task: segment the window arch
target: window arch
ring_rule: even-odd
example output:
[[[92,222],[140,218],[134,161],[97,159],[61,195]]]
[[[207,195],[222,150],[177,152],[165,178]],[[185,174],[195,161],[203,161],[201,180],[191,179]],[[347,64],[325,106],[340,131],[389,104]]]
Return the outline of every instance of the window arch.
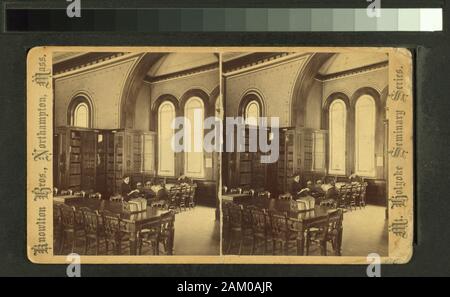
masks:
[[[74,123],[74,126],[79,127],[83,127],[88,128],[89,126],[89,117],[90,117],[88,105],[85,103],[80,103],[75,107],[73,119]]]
[[[184,172],[186,176],[200,178],[204,177],[204,162],[203,147],[204,127],[203,123],[205,115],[203,100],[198,97],[192,97],[187,100],[184,108],[185,120],[185,145]]]
[[[375,141],[376,119],[376,104],[374,98],[371,96],[366,94],[359,97],[356,102],[355,109],[355,173],[362,176],[375,176]]]
[[[88,128],[92,128],[92,108],[89,100],[84,96],[76,96],[71,102],[68,109],[68,119],[69,125],[77,127]]]
[[[329,174],[345,174],[346,168],[346,135],[347,113],[347,108],[345,102],[341,99],[336,99],[330,104],[329,111]]]
[[[174,130],[172,127],[172,123],[176,116],[175,111],[175,106],[169,101],[165,101],[159,106],[158,111],[158,174],[162,176],[175,176],[175,153],[173,149],[172,144],[174,134]]]
[[[261,108],[259,102],[255,100],[250,100],[245,107],[244,111],[244,115],[245,123],[248,125],[256,126],[258,125],[258,121],[261,114]]]

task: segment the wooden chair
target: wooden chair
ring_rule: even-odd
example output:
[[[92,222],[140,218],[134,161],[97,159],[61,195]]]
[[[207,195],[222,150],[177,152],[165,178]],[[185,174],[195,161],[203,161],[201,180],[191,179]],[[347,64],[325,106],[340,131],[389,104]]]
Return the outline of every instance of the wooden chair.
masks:
[[[342,235],[343,233],[343,210],[339,209],[334,212],[329,214],[327,235],[326,238],[326,242],[330,242],[332,246],[334,252],[336,256],[341,256]],[[325,249],[325,256],[326,254],[326,247]]]
[[[266,199],[270,199],[271,193],[268,191],[261,191],[263,192],[258,192],[257,197],[260,198]]]
[[[60,206],[61,215],[62,231],[61,243],[60,248],[60,255],[63,252],[64,246],[66,242],[70,241],[71,247],[71,253],[73,253],[76,245],[76,240],[82,239],[84,227],[79,217],[76,213],[75,207],[64,204]]]
[[[229,230],[230,235],[228,248],[227,249],[227,253],[230,253],[233,243],[236,242],[238,243],[238,254],[241,255],[244,241],[247,238],[251,238],[251,229],[245,228],[245,223],[243,223],[243,206],[232,203],[229,203],[228,208],[230,225]]]
[[[178,207],[180,210],[186,210],[186,209],[190,195],[190,186],[188,185],[183,185],[182,187],[181,185],[180,193],[178,201]]]
[[[142,249],[143,245],[146,245],[150,246],[153,255],[157,255],[158,253],[158,238],[161,226],[161,224],[160,220],[157,221],[152,223],[145,226],[145,228],[139,231],[137,235],[137,240],[138,254],[142,254]]]
[[[306,232],[306,255],[309,255],[310,247],[313,243],[318,245],[320,249],[320,255],[326,255],[326,241],[328,229],[328,216],[323,218],[319,218],[309,222],[307,226],[305,226]]]
[[[359,202],[359,206],[365,207],[366,205],[366,193],[368,184],[367,182],[363,182],[361,185],[360,194]]]
[[[284,255],[288,255],[289,249],[289,244],[293,242],[295,245],[296,243],[297,234],[289,229],[288,224],[288,218],[286,213],[269,212],[270,225],[271,229],[272,243],[272,254],[275,255],[276,253],[276,248],[279,243]]]
[[[230,239],[229,237],[230,233],[230,211],[229,209],[231,202],[223,202],[222,205],[222,236],[223,240],[222,243],[222,247],[223,251],[225,251],[225,247],[229,245],[228,244]]]
[[[196,204],[195,203],[195,197],[197,186],[196,184],[192,184],[189,189],[189,195],[187,199],[187,206],[190,208],[194,208]]]
[[[279,200],[284,200],[289,201],[293,199],[292,195],[289,193],[285,193],[287,194],[283,194],[279,195]]]
[[[179,202],[181,194],[181,187],[177,185],[175,185],[171,187],[168,194],[168,208],[176,210],[177,208],[181,208],[179,206]]]
[[[242,188],[232,188],[234,189],[230,189],[230,194],[241,194],[242,192]]]
[[[164,248],[164,252],[168,255],[173,255],[174,247],[174,240],[175,230],[174,226],[175,220],[175,214],[173,211],[169,211],[168,213],[161,215],[160,223],[160,227],[157,241],[157,245],[156,254],[160,254],[159,246],[162,242]]]
[[[109,245],[113,246],[112,247],[113,254],[119,255],[122,254],[122,242],[127,241],[127,234],[123,231],[127,229],[119,216],[115,214],[108,211],[103,211],[101,214],[103,225],[105,241],[106,253],[107,255],[109,251]]]
[[[342,185],[339,190],[339,196],[337,204],[337,207],[342,208],[348,208],[350,205],[351,197],[352,193],[351,189],[351,185],[347,184],[343,185]]]
[[[349,205],[350,209],[354,208],[355,209],[359,204],[360,192],[361,188],[360,184],[354,184],[356,185],[352,185],[351,190],[350,202]]]
[[[259,243],[263,242],[263,254],[267,254],[267,243],[272,240],[270,234],[270,223],[268,220],[268,215],[266,211],[255,207],[250,209],[252,224],[253,233],[252,231],[253,238],[252,253],[255,254],[257,248]]]
[[[124,200],[124,199],[120,194],[116,194],[116,195],[111,196],[109,200],[113,202],[123,202]]]
[[[101,200],[102,195],[98,192],[94,193],[90,193],[88,196],[88,198],[93,199]]]
[[[63,231],[62,220],[60,205],[58,204],[54,204],[53,207],[53,234],[54,250],[59,251],[62,237],[63,236],[62,231]]]
[[[93,211],[86,207],[80,208],[81,213],[82,211],[83,217],[84,228],[85,242],[84,253],[86,256],[91,242],[95,242],[96,254],[97,255],[99,254],[100,244],[100,239],[103,235],[102,228],[99,221],[99,215],[98,211]]]
[[[255,194],[255,190],[253,189],[247,189],[243,191],[243,194],[250,195],[248,196],[253,197]]]

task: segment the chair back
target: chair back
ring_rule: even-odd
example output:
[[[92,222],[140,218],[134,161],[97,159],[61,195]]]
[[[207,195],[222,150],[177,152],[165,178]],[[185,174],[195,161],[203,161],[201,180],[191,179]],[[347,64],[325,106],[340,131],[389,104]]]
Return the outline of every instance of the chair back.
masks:
[[[242,192],[242,188],[232,188],[234,189],[230,189],[230,193],[233,194],[241,194]]]
[[[62,224],[64,228],[74,228],[76,224],[75,209],[73,206],[65,205],[67,204],[63,204],[60,206],[61,220]]]
[[[194,202],[197,186],[196,184],[192,184],[191,186],[190,184],[189,195],[189,202]]]
[[[115,238],[119,232],[123,230],[122,226],[122,222],[120,218],[117,214],[112,213],[108,211],[103,211],[101,215],[103,223],[103,227],[106,237],[111,238]]]
[[[163,233],[168,232],[172,232],[174,229],[175,215],[174,211],[169,211],[169,212],[162,215],[161,214],[160,223],[161,232]]]
[[[285,213],[270,212],[269,214],[270,222],[271,232],[274,237],[286,237],[288,230],[289,232],[287,214]]]
[[[289,193],[285,193],[287,194],[283,194],[279,195],[279,200],[285,200],[289,201],[293,199],[292,195]]]
[[[87,207],[83,207],[79,209],[82,212],[84,224],[84,229],[87,235],[88,234],[93,234],[97,233],[99,225],[99,215],[97,211],[93,211]]]
[[[320,241],[324,241],[326,239],[328,232],[329,226],[328,228],[329,216],[325,216],[327,217],[323,217],[314,219],[307,224],[306,229],[307,230],[314,228],[316,236],[316,239]]]
[[[253,189],[247,189],[243,191],[243,195],[244,194],[248,195],[252,197],[255,195],[255,190]]]
[[[224,202],[223,204],[222,202],[222,208],[223,224],[229,224],[230,217],[230,213],[229,208],[231,203]]]
[[[124,198],[119,194],[115,195],[114,195],[110,197],[110,201],[115,202],[123,202],[124,200]]]
[[[59,204],[54,204],[53,207],[53,225],[56,226],[60,225],[61,223],[61,208]]]
[[[261,198],[270,199],[271,193],[268,191],[261,191],[263,192],[259,192],[257,196],[259,197],[257,198]]]
[[[101,194],[98,192],[94,193],[90,193],[88,196],[88,198],[92,199],[96,199],[101,200]]]
[[[243,210],[242,206],[234,203],[229,203],[228,206],[229,215],[230,223],[231,228],[241,228],[242,226],[242,222]]]
[[[365,182],[361,184],[360,195],[360,200],[365,203],[366,193],[367,188],[368,184],[369,183]]]
[[[337,232],[338,232],[343,229],[342,228],[343,218],[343,213],[342,209],[337,209],[337,210],[329,214],[328,223],[328,233]]]
[[[255,208],[250,209],[251,214],[253,231],[255,233],[263,233],[265,234],[267,230],[267,218],[266,211],[261,209]]]

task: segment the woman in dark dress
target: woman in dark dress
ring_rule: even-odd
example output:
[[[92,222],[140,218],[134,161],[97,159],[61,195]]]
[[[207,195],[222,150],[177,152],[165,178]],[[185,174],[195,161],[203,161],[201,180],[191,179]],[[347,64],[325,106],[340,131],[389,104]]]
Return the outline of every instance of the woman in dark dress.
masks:
[[[128,201],[132,198],[132,194],[136,192],[138,192],[138,190],[132,190],[130,183],[130,178],[127,174],[123,177],[123,181],[121,187],[121,194],[124,200],[124,201]]]

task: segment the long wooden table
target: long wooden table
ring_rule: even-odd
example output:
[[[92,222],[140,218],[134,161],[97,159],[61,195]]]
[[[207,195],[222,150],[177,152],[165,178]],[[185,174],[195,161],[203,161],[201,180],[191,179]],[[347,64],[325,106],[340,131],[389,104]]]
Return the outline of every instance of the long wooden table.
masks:
[[[121,202],[116,202],[86,198],[73,200],[68,200],[64,203],[71,206],[75,206],[76,208],[87,207],[92,210],[101,212],[106,210],[119,215],[122,220],[126,223],[126,230],[124,230],[130,234],[130,255],[137,255],[137,233],[153,222],[157,221],[160,217],[162,215],[169,212],[169,210],[163,210],[151,207],[147,207],[146,211],[135,213],[130,213],[123,210]],[[58,201],[53,203],[59,203]]]
[[[308,210],[292,210],[291,208],[290,201],[274,199],[254,198],[249,198],[241,199],[237,198],[239,199],[234,199],[234,203],[236,203],[245,206],[253,206],[271,211],[285,212],[289,217],[297,222],[298,230],[297,255],[304,255],[305,236],[305,232],[308,228],[310,224],[317,220],[322,219],[326,217],[331,213],[332,213],[338,210],[323,206],[316,205],[314,209]]]

